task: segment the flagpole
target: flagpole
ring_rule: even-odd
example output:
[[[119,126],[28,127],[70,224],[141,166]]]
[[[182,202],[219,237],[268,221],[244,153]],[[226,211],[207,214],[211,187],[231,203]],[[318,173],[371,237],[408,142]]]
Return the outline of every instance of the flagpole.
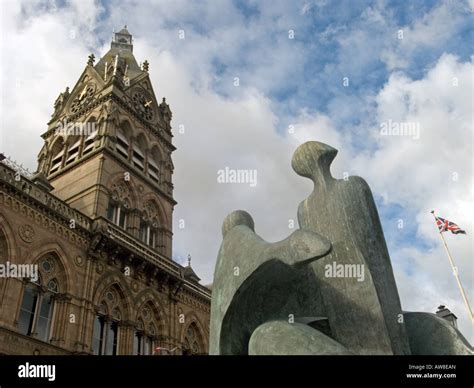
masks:
[[[463,299],[468,311],[472,323],[474,323],[474,316],[470,305],[466,295],[459,276],[457,267],[455,265],[454,260],[450,252],[445,239],[443,235],[442,231],[439,231],[440,236],[442,240],[449,260],[455,277],[462,295]],[[436,221],[436,217],[434,211],[432,210],[431,212],[435,219],[435,223]]]

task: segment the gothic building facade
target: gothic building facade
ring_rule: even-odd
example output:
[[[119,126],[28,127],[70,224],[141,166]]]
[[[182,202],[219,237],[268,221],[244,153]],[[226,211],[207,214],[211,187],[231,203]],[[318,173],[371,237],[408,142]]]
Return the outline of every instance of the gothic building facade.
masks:
[[[210,299],[210,290],[202,285],[189,264],[185,268],[172,260],[172,216],[174,206],[172,176],[173,172],[172,153],[171,111],[164,98],[159,103],[151,85],[147,60],[140,67],[134,57],[132,37],[125,28],[114,35],[110,50],[96,63],[93,54],[75,86],[62,92],[54,104],[54,112],[43,137],[45,143],[38,156],[38,171],[32,175],[22,172],[6,159],[0,165],[0,266],[0,354],[86,354],[109,355],[154,354],[205,354],[208,350]],[[16,266],[38,271],[37,276],[13,276],[7,272]]]

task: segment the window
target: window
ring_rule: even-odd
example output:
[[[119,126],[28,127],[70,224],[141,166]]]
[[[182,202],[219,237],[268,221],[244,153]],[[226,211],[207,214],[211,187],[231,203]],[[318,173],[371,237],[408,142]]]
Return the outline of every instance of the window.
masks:
[[[148,355],[152,355],[154,352],[154,337],[156,334],[155,328],[153,324],[154,323],[150,323],[148,327],[147,334],[148,334],[145,339],[145,354]]]
[[[138,146],[135,146],[133,150],[132,157],[134,166],[139,168],[140,170],[144,170],[144,156],[140,149],[139,150]]]
[[[128,159],[128,156],[129,144],[128,140],[123,133],[119,132],[117,135],[117,142],[116,149],[119,154],[120,155],[126,159]]]
[[[102,355],[104,338],[104,332],[105,322],[104,318],[100,315],[97,315],[94,321],[93,336],[93,342],[92,346],[93,352],[96,355]]]
[[[141,241],[146,242],[147,230],[148,225],[147,224],[144,220],[140,220],[140,222],[139,237]]]
[[[87,137],[84,142],[84,148],[82,154],[84,155],[90,152],[94,149],[95,142],[97,135],[97,131],[95,131]]]
[[[154,337],[151,335],[146,335],[142,330],[136,330],[134,338],[134,349],[133,351],[135,355],[153,355],[154,351]]]
[[[127,225],[127,211],[125,207],[113,202],[110,202],[107,211],[107,218],[115,224],[119,226],[124,229],[126,229]]]
[[[79,153],[79,149],[81,142],[81,138],[78,139],[72,146],[71,144],[68,150],[65,165],[66,165],[70,164],[75,161]]]
[[[107,355],[116,355],[117,353],[117,345],[118,327],[117,322],[109,322],[107,326],[108,327],[107,338],[105,353]]]
[[[138,317],[138,322],[135,331],[133,346],[133,351],[135,355],[153,355],[157,346],[159,346],[156,327],[159,320],[159,315],[157,310],[151,301],[148,301],[142,309]]]
[[[150,230],[148,238],[148,245],[154,248],[155,246],[155,236],[156,234],[154,230],[150,229],[148,230]]]
[[[9,257],[8,250],[8,246],[6,237],[5,233],[1,227],[0,228],[0,263],[4,263],[6,262],[8,257]]]
[[[144,353],[144,327],[143,323],[140,319],[137,326],[135,330],[134,340],[133,347],[133,354],[136,355],[143,355]]]
[[[115,355],[119,354],[118,348],[119,344],[119,322],[121,319],[121,314],[118,305],[120,301],[114,288],[110,288],[105,293],[94,321],[92,340],[92,350],[95,355]]]
[[[18,328],[21,334],[30,336],[33,332],[34,321],[36,309],[37,304],[39,295],[37,287],[33,286],[32,284],[28,284],[25,288],[20,314]]]
[[[145,336],[144,351],[143,355],[150,355],[152,354],[153,346],[153,342],[152,338],[147,336],[146,338]]]
[[[140,222],[139,237],[141,241],[153,248],[155,248],[156,240],[156,230],[148,223],[144,220],[142,219]]]
[[[133,350],[133,354],[136,355],[140,355],[142,354],[143,342],[143,336],[141,331],[135,331],[134,341]]]
[[[54,293],[57,293],[58,291],[58,286],[56,281],[54,280],[50,280],[48,283],[48,290],[49,290]]]
[[[42,270],[46,273],[51,273],[54,269],[54,262],[52,258],[48,257],[45,257],[47,258],[44,258],[41,264],[41,266]]]
[[[37,323],[37,332],[38,338],[44,341],[49,341],[52,318],[53,308],[53,301],[54,303],[53,297],[51,293],[48,293],[43,296],[41,306],[39,310],[39,315]]]
[[[159,181],[159,170],[157,166],[153,160],[149,160],[148,167],[148,174],[152,180],[158,183]]]
[[[107,219],[108,219],[114,223],[115,215],[118,211],[118,205],[114,203],[110,202],[107,211]]]
[[[41,294],[39,286],[31,283],[25,287],[22,304],[21,306],[18,327],[20,333],[30,336],[35,335],[39,340],[46,341],[50,341],[54,308],[54,295],[58,292],[59,288],[57,282],[53,279],[48,282],[47,292]]]
[[[119,207],[118,210],[118,214],[116,223],[122,228],[124,229],[126,228],[126,224],[127,218],[126,212],[123,208]]]
[[[190,325],[187,329],[184,343],[185,351],[188,354],[198,354],[200,353],[199,338],[199,331],[195,322],[194,322],[190,324]]]
[[[50,173],[51,174],[59,170],[62,164],[62,161],[64,153],[64,149],[61,149],[58,154],[56,154],[52,160],[51,164]]]
[[[95,319],[94,323],[92,348],[95,355],[118,355],[118,332],[119,334],[118,322],[112,320],[108,320],[105,316],[98,314]]]

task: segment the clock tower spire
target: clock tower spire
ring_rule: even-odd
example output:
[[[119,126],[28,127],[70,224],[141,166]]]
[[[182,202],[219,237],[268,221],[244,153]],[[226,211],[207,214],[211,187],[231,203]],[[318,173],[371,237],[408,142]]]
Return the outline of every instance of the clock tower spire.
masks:
[[[54,106],[54,111],[47,130],[43,135],[44,145],[38,157],[38,173],[46,177],[53,188],[52,193],[93,219],[103,221],[121,230],[157,251],[167,258],[171,259],[172,212],[175,205],[172,180],[173,166],[171,155],[175,148],[172,144],[171,122],[172,113],[165,99],[159,104],[150,80],[148,60],[140,66],[133,55],[133,39],[126,26],[114,34],[109,51],[96,62],[93,54],[89,56],[86,67],[73,88],[60,94]]]

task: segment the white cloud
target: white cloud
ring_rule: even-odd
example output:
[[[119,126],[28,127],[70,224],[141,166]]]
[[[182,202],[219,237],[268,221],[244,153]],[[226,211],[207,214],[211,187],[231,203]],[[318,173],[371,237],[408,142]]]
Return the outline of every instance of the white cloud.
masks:
[[[426,13],[418,17],[410,24],[402,26],[397,26],[394,24],[395,20],[385,19],[393,32],[391,37],[395,38],[390,42],[387,42],[387,47],[384,47],[381,59],[386,63],[388,70],[405,69],[410,65],[413,54],[425,49],[437,49],[445,46],[454,39],[459,32],[459,29],[465,19],[465,12],[469,12],[467,3],[462,1],[457,2],[443,1],[437,4],[430,10]],[[399,30],[403,34],[400,39]]]
[[[431,252],[410,244],[391,247],[392,258],[404,309],[432,310],[439,304],[446,304],[458,316],[461,329],[472,342],[474,335],[455,281],[430,211],[435,208],[439,215],[448,218],[469,231],[467,235],[445,236],[456,260],[466,291],[473,301],[474,269],[472,261],[473,234],[472,137],[472,77],[474,66],[470,63],[461,63],[453,55],[443,55],[422,80],[412,80],[401,73],[394,73],[376,98],[379,123],[387,120],[420,123],[420,140],[415,140],[409,137],[378,136],[378,150],[371,155],[355,156],[354,169],[369,181],[374,192],[383,196],[388,204],[397,204],[409,210],[414,217],[403,222],[417,225],[416,240],[433,245]],[[373,128],[377,135],[381,128]],[[412,272],[412,276],[407,276],[407,272]]]
[[[40,135],[47,130],[46,124],[53,110],[53,104],[57,96],[68,86],[72,87],[83,70],[87,61],[88,51],[85,45],[95,41],[89,31],[89,22],[96,17],[98,10],[94,11],[87,2],[74,2],[74,8],[41,13],[39,17],[33,3],[27,1],[22,8],[19,3],[2,4],[2,30],[1,47],[2,57],[1,61],[2,67],[0,86],[2,90],[0,144],[7,154],[20,160],[32,169],[36,169],[36,156],[43,144]],[[75,11],[85,15],[85,19],[77,18]],[[21,18],[19,12],[24,11]],[[25,148],[26,143],[29,147]]]

